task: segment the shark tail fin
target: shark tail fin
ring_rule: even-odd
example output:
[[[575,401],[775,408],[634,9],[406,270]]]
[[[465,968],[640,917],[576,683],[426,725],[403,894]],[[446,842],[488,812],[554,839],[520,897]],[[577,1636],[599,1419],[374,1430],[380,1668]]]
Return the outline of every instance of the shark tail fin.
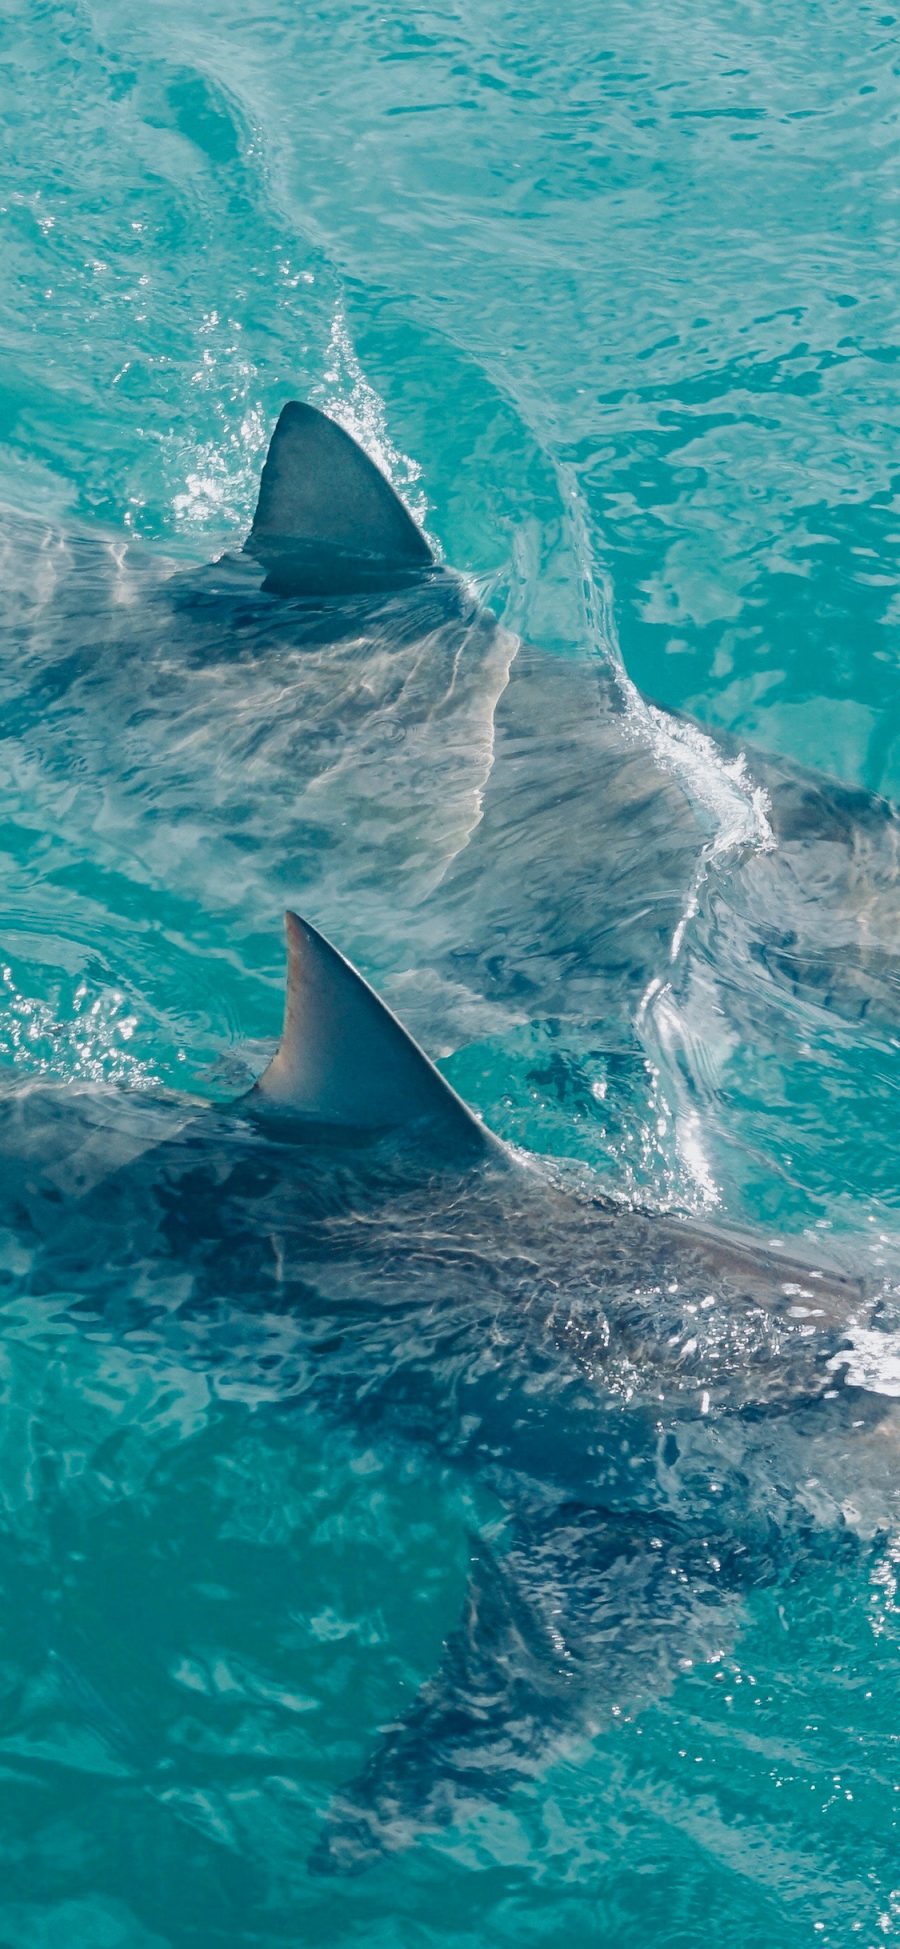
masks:
[[[278,1051],[246,1100],[251,1107],[291,1118],[367,1131],[398,1129],[407,1124],[423,1122],[457,1145],[484,1147],[494,1141],[385,1004],[349,962],[310,924],[289,911],[286,915],[288,970],[284,1027]]]
[[[332,419],[307,403],[292,400],[281,410],[262,473],[258,502],[246,550],[263,562],[269,572],[270,586],[276,589],[302,576],[302,562],[333,556],[340,563],[367,561],[388,562],[401,570],[424,569],[434,562],[430,547],[393,488],[355,440]]]

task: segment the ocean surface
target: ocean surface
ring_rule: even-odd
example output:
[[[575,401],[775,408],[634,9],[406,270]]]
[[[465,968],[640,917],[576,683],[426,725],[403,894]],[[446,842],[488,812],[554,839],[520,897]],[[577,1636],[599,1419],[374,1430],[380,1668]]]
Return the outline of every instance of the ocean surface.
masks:
[[[900,403],[897,320],[900,16],[866,0],[812,0],[791,10],[647,0],[559,10],[474,0],[394,12],[351,0],[316,6],[6,0],[0,30],[0,504],[2,508],[0,1057],[4,1091],[30,1082],[228,1099],[262,1067],[280,1028],[283,906],[297,900],[362,961],[488,1122],[519,1146],[644,1207],[752,1227],[889,1287],[900,1280],[900,1023],[896,830],[885,802],[900,800]],[[0,1943],[14,1949],[272,1949],[284,1943],[427,1949],[582,1942],[618,1949],[886,1944],[900,1937],[900,1528],[878,1521],[798,1575],[778,1566],[744,1593],[738,1628],[651,1699],[617,1698],[593,1739],[572,1742],[521,1786],[349,1879],[311,1870],[323,1811],[434,1669],[462,1605],[471,1531],[491,1519],[470,1481],[305,1413],[220,1363],[161,1357],[35,1276],[34,1239],[3,1205],[0,1363]],[[94,637],[101,602],[128,606],[131,574],[155,590],[242,543],[279,407],[310,399],[356,434],[475,597],[576,687],[596,671],[654,775],[699,819],[694,868],[676,888],[667,939],[625,966],[593,1019],[487,992],[468,939],[444,943],[459,979],[422,991],[410,889],[383,894],[368,807],[343,808],[340,775],[324,803],[341,834],[316,892],[280,853],[303,736],[281,742],[289,679],[259,639],[252,687],[213,605],[189,674],[180,647],[196,621],[153,595],[132,665]],[[643,801],[605,811],[588,769],[576,780],[585,810],[518,833],[515,860],[477,852],[485,915],[559,863],[560,912],[640,896]],[[455,792],[487,789],[491,753],[474,718],[457,745],[414,752],[422,842],[460,818]],[[900,1343],[888,1302],[884,1332],[860,1341],[849,1364],[862,1395],[897,1401]],[[781,782],[825,778],[816,832],[780,846],[775,815]],[[405,774],[396,752],[383,767],[385,804]],[[415,913],[455,914],[436,886]],[[121,1278],[141,1288],[140,1239]]]

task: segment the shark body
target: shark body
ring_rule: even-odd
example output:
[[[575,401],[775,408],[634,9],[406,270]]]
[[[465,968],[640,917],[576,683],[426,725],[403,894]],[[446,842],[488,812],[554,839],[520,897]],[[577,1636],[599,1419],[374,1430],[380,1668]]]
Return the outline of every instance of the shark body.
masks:
[[[357,972],[310,926],[288,915],[289,975],[283,1039],[269,1068],[248,1096],[218,1113],[180,1102],[30,1083],[5,1094],[0,1112],[0,1218],[9,1236],[29,1239],[34,1291],[68,1292],[106,1332],[126,1332],[157,1360],[169,1350],[240,1377],[245,1392],[339,1419],[364,1440],[404,1444],[482,1481],[501,1513],[492,1536],[475,1537],[465,1607],[438,1669],[402,1717],[383,1731],[354,1780],[327,1811],[314,1863],[322,1871],[352,1871],[528,1781],[559,1747],[672,1684],[685,1661],[713,1658],[737,1631],[745,1593],[759,1582],[812,1572],[897,1525],[897,1416],[893,1404],[848,1384],[840,1359],[851,1331],[878,1332],[878,1299],[860,1282],[815,1268],[757,1240],[644,1213],[557,1183],[497,1145]]]
[[[419,1034],[446,1049],[513,1022],[550,1019],[624,1040],[650,983],[669,980],[688,912],[700,959],[730,960],[717,999],[742,1033],[740,972],[750,963],[771,1000],[798,996],[856,1023],[894,1023],[900,991],[900,819],[887,803],[754,753],[750,772],[767,795],[771,845],[760,848],[756,829],[727,850],[726,872],[705,874],[720,817],[702,787],[715,753],[709,745],[665,757],[682,729],[657,713],[635,712],[611,662],[557,658],[520,643],[483,608],[466,582],[441,565],[378,469],[342,429],[311,406],[286,406],[271,443],[252,532],[243,552],[197,572],[178,572],[138,548],[55,534],[11,517],[4,528],[2,754],[27,823],[59,834],[62,877],[84,853],[147,890],[166,889],[192,918],[200,911],[250,967],[264,966],[273,893],[314,911],[356,957],[375,965]],[[116,750],[96,765],[98,726],[116,725]]]

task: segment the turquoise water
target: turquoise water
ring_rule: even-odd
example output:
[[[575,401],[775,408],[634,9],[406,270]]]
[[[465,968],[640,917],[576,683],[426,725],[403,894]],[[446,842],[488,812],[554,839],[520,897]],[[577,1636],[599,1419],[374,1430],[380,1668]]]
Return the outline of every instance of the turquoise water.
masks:
[[[343,417],[386,469],[446,559],[471,576],[509,629],[575,669],[594,661],[748,752],[742,818],[769,753],[871,794],[900,798],[900,668],[897,593],[897,15],[843,0],[779,15],[754,8],[450,9],[395,16],[360,5],[329,14],[156,5],[10,6],[5,12],[0,499],[33,537],[65,530],[190,568],[244,537],[277,409],[293,394]],[[324,1806],[433,1669],[461,1608],[471,1527],[491,1519],[472,1484],[286,1412],[219,1370],[148,1358],[131,1336],[86,1332],[65,1292],[34,1292],[27,1231],[5,1228],[1,1496],[5,1602],[0,1641],[0,1941],[11,1945],[440,1944],[589,1941],[680,1949],[714,1928],[723,1944],[888,1943],[899,1929],[896,1532],[802,1576],[760,1578],[720,1655],[545,1766],[528,1786],[348,1882],[316,1879],[307,1868]],[[706,890],[663,1010],[627,1008],[583,1037],[528,1017],[433,1041],[456,1085],[518,1143],[592,1165],[615,1190],[817,1239],[844,1265],[897,1261],[898,996],[889,928],[871,1006],[830,1008],[838,981],[771,983],[772,916],[743,959],[732,946],[739,874],[765,869],[764,843],[745,825],[730,839],[729,741],[688,782],[712,807]],[[228,906],[231,861],[216,834],[203,856],[206,900],[155,836],[172,776],[134,743],[145,704],[85,721],[81,741],[36,707],[49,650],[6,564],[1,841],[6,891],[0,1045],[10,1075],[227,1093],[259,1067],[279,1023],[281,883],[273,889],[271,931]],[[380,979],[403,970],[388,915],[350,942]],[[141,781],[126,817],[114,780],[131,768]],[[90,642],[91,580],[77,626]]]

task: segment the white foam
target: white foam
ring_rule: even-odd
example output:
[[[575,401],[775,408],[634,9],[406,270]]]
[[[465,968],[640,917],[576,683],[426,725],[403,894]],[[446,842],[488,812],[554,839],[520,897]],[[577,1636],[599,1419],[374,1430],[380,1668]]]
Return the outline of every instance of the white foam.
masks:
[[[617,660],[616,679],[626,704],[628,723],[635,737],[648,745],[659,768],[677,779],[693,803],[713,820],[713,834],[700,851],[696,871],[671,943],[671,960],[677,960],[688,925],[697,913],[701,889],[711,873],[736,855],[774,851],[776,842],[769,817],[771,806],[765,789],[753,782],[743,753],[729,761],[712,738],[697,725],[682,722],[644,699]]]
[[[828,1364],[834,1372],[842,1366],[846,1368],[846,1380],[851,1385],[888,1398],[900,1398],[900,1330],[886,1331],[875,1328],[856,1328],[854,1332],[850,1347],[840,1350]]]
[[[618,639],[610,588],[594,574],[592,546],[580,486],[572,468],[560,463],[559,470],[563,496],[572,528],[581,581],[589,638],[596,651],[612,669],[625,709],[626,723],[635,740],[647,746],[659,768],[679,781],[692,803],[708,815],[713,825],[712,837],[701,848],[696,872],[671,944],[671,960],[677,959],[688,925],[697,913],[701,888],[711,872],[739,853],[773,851],[777,843],[769,818],[770,804],[765,790],[753,781],[743,754],[728,760],[710,735],[695,724],[677,719],[645,699],[626,672]]]
[[[342,303],[338,300],[334,306],[322,384],[312,390],[311,397],[359,443],[390,482],[417,524],[425,531],[428,504],[422,483],[422,466],[394,444],[388,431],[385,405],[364,371],[353,344]],[[429,544],[435,553],[439,552],[435,539],[428,535]]]

